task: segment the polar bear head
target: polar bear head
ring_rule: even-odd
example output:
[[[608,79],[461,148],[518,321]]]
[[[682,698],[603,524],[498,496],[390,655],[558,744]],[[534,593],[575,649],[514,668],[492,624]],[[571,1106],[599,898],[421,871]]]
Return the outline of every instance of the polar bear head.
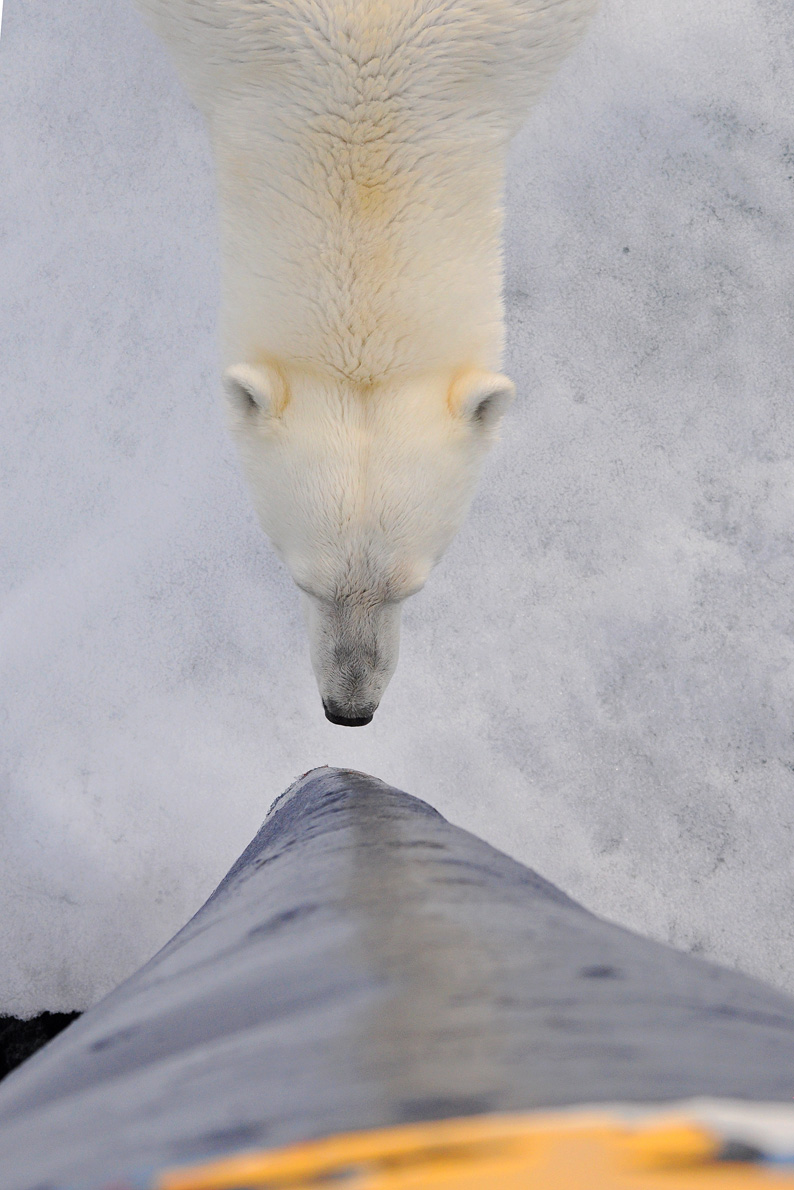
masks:
[[[327,717],[333,722],[353,726],[369,723],[396,666],[402,605],[406,598],[420,590],[465,517],[486,452],[515,390],[508,377],[472,367],[368,385],[352,383],[311,368],[271,361],[234,364],[224,374],[230,428],[237,443],[259,520],[301,591],[309,631],[311,659]]]

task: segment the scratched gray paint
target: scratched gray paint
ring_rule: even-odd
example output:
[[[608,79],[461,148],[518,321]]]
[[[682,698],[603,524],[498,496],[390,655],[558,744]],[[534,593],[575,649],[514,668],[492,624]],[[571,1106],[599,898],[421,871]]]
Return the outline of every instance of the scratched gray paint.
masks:
[[[257,1145],[274,1146],[327,1133],[443,1116],[599,1101],[657,1101],[704,1094],[790,1102],[794,1083],[794,1000],[743,975],[705,963],[596,918],[539,876],[444,819],[426,804],[371,777],[347,770],[317,768],[278,799],[261,830],[202,909],[150,962],[7,1079],[0,1089],[0,1184],[7,1190],[67,1185],[94,1186],[111,1177]]]

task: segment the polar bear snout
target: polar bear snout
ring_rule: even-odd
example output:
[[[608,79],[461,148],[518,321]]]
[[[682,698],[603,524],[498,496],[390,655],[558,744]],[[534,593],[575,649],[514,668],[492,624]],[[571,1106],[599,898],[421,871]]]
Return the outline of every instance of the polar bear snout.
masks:
[[[325,703],[323,704],[326,718],[332,723],[336,725],[354,727],[368,725],[372,720],[373,714],[355,718],[346,717],[343,709],[330,706]]]
[[[326,717],[330,722],[344,726],[364,726],[371,721],[396,666],[398,656],[401,603],[385,602],[376,605],[364,599],[322,600],[304,595],[304,606],[309,634],[311,659]]]

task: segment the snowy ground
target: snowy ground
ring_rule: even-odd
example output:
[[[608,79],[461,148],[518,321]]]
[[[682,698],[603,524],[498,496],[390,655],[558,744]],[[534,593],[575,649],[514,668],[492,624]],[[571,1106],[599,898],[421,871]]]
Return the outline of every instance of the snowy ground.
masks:
[[[784,0],[610,0],[513,147],[507,189],[508,370],[521,393],[468,522],[423,592],[406,606],[400,665],[371,727],[350,731],[325,722],[315,686],[296,591],[255,523],[219,409],[215,336],[218,281],[213,181],[205,133],[160,47],[124,0],[78,0],[54,6],[7,0],[0,45],[0,355],[3,361],[2,462],[0,1014],[83,1009],[140,964],[193,913],[256,831],[271,801],[298,774],[322,762],[364,769],[435,804],[445,815],[532,866],[601,915],[794,989],[794,610],[794,404],[791,400],[794,231],[794,18]]]

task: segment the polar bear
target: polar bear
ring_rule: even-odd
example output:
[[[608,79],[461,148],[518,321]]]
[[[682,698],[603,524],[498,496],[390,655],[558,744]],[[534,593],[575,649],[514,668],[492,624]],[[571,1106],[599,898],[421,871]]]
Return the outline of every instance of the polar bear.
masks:
[[[485,456],[515,389],[500,371],[503,342],[501,203],[506,148],[531,105],[581,35],[597,0],[135,0],[141,12],[172,53],[180,78],[206,120],[216,163],[221,232],[222,299],[219,334],[228,419],[262,526],[302,592],[313,664],[326,714],[332,722],[355,727],[370,722],[396,665],[402,603],[420,589],[464,519]]]

